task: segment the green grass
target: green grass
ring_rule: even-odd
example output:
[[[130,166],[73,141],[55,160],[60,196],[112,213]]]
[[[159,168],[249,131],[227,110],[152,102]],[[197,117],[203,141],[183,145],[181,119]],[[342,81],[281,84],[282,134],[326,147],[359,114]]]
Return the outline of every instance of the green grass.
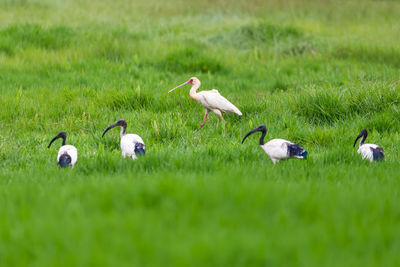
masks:
[[[398,146],[400,142],[400,38],[399,3],[395,1],[247,1],[130,1],[124,0],[102,1],[0,0],[0,265],[63,266],[79,265],[142,266],[398,266],[400,245],[400,157]],[[203,90],[216,88],[243,112],[243,116],[225,115],[227,126],[215,115],[211,115],[202,131],[196,131],[203,118],[203,109],[188,96],[188,86],[167,94],[168,90],[187,80],[196,75],[201,81]],[[284,161],[274,166],[258,145],[258,137],[252,136],[242,146],[241,141],[245,133],[261,124],[268,126],[267,139],[284,138],[301,144],[309,151],[309,160]],[[121,158],[118,129],[101,138],[104,128],[122,117],[128,122],[128,132],[138,133],[146,142],[146,156],[134,161]],[[48,142],[62,129],[68,133],[67,142],[78,147],[79,159],[74,169],[59,169],[56,164],[57,144],[47,149]],[[368,142],[377,143],[385,149],[386,162],[375,164],[363,161],[351,145],[362,127],[369,130]]]

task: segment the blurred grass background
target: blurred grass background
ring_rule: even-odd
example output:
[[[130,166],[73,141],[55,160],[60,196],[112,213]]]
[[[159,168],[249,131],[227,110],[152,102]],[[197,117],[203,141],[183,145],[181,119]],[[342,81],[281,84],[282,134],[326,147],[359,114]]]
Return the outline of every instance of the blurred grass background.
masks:
[[[387,0],[377,1],[271,1],[154,1],[68,1],[0,0],[0,265],[20,265],[45,266],[63,265],[214,266],[400,266],[398,255],[400,245],[399,164],[399,126],[400,2]],[[204,110],[188,96],[188,88],[181,88],[168,96],[168,90],[185,81],[196,75],[202,82],[201,90],[217,89],[243,112],[244,116],[226,115],[227,127],[213,114],[202,131],[195,131],[201,122]],[[308,161],[284,161],[274,167],[269,159],[258,146],[257,137],[252,137],[242,146],[240,142],[246,132],[264,123],[268,128],[267,139],[284,138],[301,144],[310,152]],[[147,146],[146,156],[136,161],[121,158],[118,131],[101,138],[104,129],[119,118],[127,119],[128,131],[141,135]],[[56,165],[57,148],[47,149],[48,142],[62,129],[68,134],[67,142],[78,147],[78,163],[74,169],[61,170]],[[386,163],[370,164],[361,160],[352,144],[361,128],[367,128],[370,134],[367,140],[385,148]]]

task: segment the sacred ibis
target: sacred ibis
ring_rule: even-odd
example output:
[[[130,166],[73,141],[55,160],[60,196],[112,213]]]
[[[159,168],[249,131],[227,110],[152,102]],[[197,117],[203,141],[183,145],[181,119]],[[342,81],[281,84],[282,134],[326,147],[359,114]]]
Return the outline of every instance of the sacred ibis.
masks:
[[[362,159],[367,159],[371,162],[376,161],[384,161],[384,152],[383,148],[375,144],[363,144],[366,139],[368,135],[367,129],[363,129],[357,137],[353,146],[354,148],[359,138],[363,137],[362,138],[359,144],[358,153],[362,155]]]
[[[209,90],[211,91],[206,91],[196,92],[201,84],[198,78],[192,77],[186,82],[172,89],[167,93],[169,93],[178,88],[187,84],[192,84],[189,95],[194,100],[201,104],[205,109],[205,113],[204,118],[199,128],[200,130],[204,126],[208,115],[208,112],[211,111],[221,118],[219,119],[223,120],[222,113],[234,113],[240,116],[242,115],[239,109],[224,97],[215,89]]]
[[[61,138],[63,139],[62,144],[58,152],[57,160],[60,167],[66,167],[70,166],[74,167],[74,166],[77,161],[78,154],[77,151],[76,147],[75,147],[71,145],[66,145],[66,133],[63,131],[61,131],[52,139],[48,146],[48,149],[56,139]]]
[[[125,157],[127,156],[133,158],[131,159],[136,159],[137,157],[145,154],[145,145],[142,139],[139,135],[135,134],[127,134],[125,133],[127,125],[126,121],[123,119],[121,119],[116,122],[108,127],[101,136],[104,137],[105,133],[111,129],[120,125],[121,129],[120,135],[121,139],[120,145],[122,152],[122,156]]]
[[[242,141],[242,145],[246,138],[252,134],[258,132],[262,132],[259,142],[260,146],[271,159],[274,164],[282,160],[292,158],[297,158],[301,159],[306,158],[308,153],[300,146],[292,142],[282,139],[273,139],[264,144],[264,140],[267,130],[265,125],[262,125],[246,134]]]

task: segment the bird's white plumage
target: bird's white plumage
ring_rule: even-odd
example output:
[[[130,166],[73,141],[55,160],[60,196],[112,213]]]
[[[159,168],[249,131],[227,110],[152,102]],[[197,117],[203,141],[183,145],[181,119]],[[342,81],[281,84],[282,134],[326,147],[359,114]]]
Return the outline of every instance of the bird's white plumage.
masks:
[[[290,158],[288,151],[288,144],[295,144],[291,142],[284,139],[273,139],[261,146],[265,153],[270,157],[274,164],[280,160],[286,159]]]
[[[60,148],[58,152],[57,160],[58,162],[62,154],[68,154],[71,158],[71,165],[73,168],[75,164],[77,161],[78,157],[77,148],[71,145],[65,145],[61,147]]]
[[[218,115],[218,112],[214,112],[217,110],[223,113],[234,113],[239,115],[243,115],[242,114],[239,109],[228,100],[224,97],[215,89],[208,91],[202,91],[197,93],[199,97],[196,99],[201,105],[207,109],[212,111]]]
[[[362,157],[362,159],[367,159],[371,162],[373,162],[374,158],[373,157],[373,153],[371,149],[375,149],[379,147],[378,145],[374,144],[367,144],[369,143],[360,145],[358,150],[357,151]]]
[[[127,156],[133,158],[131,159],[136,159],[137,157],[135,153],[135,147],[136,143],[140,143],[143,144],[143,148],[145,148],[144,142],[140,136],[136,134],[126,134],[122,136],[121,137],[121,142],[120,144],[122,152],[122,156],[125,157]]]

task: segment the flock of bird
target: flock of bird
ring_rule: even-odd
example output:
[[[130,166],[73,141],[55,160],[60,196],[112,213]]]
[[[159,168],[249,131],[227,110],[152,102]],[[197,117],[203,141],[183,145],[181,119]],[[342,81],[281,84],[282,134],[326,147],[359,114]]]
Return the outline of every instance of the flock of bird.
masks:
[[[188,84],[192,84],[189,95],[193,99],[202,105],[205,109],[205,113],[204,118],[199,128],[200,129],[204,126],[208,115],[210,111],[219,116],[223,121],[222,113],[234,113],[240,116],[242,115],[239,109],[224,97],[216,90],[196,92],[201,84],[199,78],[193,77],[186,82],[170,90],[169,93],[180,87]],[[261,136],[259,140],[259,144],[264,151],[270,158],[274,165],[281,160],[292,158],[305,159],[308,154],[304,148],[294,143],[284,139],[273,139],[265,143],[264,140],[267,130],[265,125],[261,125],[247,133],[242,141],[242,145],[247,137],[257,132],[261,132]],[[142,139],[138,134],[126,134],[127,123],[123,118],[108,127],[103,133],[102,138],[110,130],[115,127],[121,127],[120,134],[120,145],[123,157],[129,156],[133,159],[145,154],[145,145]],[[63,138],[62,145],[58,152],[57,158],[58,166],[63,167],[74,166],[77,161],[78,155],[76,147],[70,145],[66,145],[66,134],[63,130],[55,136],[48,145],[48,149],[57,138]],[[363,129],[357,137],[353,146],[354,148],[358,140],[362,137],[359,143],[358,153],[362,155],[362,159],[366,159],[371,162],[384,160],[383,148],[375,144],[368,144],[364,143],[368,135],[367,130]]]

